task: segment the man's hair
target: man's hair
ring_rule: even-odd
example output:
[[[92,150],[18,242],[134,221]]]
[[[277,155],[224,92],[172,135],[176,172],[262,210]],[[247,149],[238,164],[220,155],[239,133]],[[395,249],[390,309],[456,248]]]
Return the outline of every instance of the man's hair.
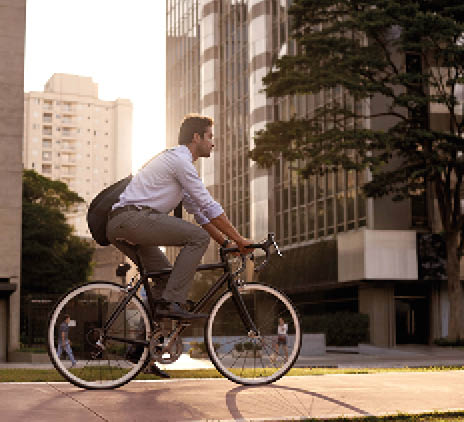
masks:
[[[64,320],[68,319],[69,317],[70,319],[70,315],[69,314],[65,314],[64,316]]]
[[[191,143],[194,135],[196,133],[203,137],[208,127],[213,125],[213,119],[209,117],[196,114],[189,114],[184,117],[179,130],[178,145],[186,145]]]

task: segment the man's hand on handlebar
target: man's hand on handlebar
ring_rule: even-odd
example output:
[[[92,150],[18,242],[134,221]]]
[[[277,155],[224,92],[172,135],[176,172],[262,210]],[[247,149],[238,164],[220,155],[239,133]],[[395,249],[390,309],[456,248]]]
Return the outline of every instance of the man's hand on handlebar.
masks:
[[[233,253],[233,255],[237,256],[242,255],[246,255],[252,253],[254,249],[246,246],[253,244],[253,242],[247,239],[242,237],[240,241],[238,242],[231,243],[228,247],[233,248],[237,247],[239,249],[239,253]]]

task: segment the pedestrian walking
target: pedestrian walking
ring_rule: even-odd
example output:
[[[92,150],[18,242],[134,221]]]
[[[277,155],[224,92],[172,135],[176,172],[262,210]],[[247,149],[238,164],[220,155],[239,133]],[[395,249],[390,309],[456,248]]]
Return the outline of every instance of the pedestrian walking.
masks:
[[[71,343],[69,339],[69,331],[70,315],[66,314],[64,319],[62,323],[61,323],[59,327],[58,340],[58,347],[57,352],[59,359],[64,349],[70,360],[72,364],[71,367],[76,367],[76,361],[73,354],[71,347]]]

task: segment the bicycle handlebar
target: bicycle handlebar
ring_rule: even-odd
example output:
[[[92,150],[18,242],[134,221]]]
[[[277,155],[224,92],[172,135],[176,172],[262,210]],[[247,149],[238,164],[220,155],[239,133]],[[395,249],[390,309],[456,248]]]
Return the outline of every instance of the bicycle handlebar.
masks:
[[[251,249],[262,249],[265,253],[265,259],[259,266],[255,268],[255,272],[259,272],[268,262],[270,253],[270,247],[273,246],[276,250],[277,254],[282,257],[283,256],[276,242],[274,233],[269,233],[267,238],[264,242],[255,244],[251,244],[245,247]],[[229,253],[233,253],[240,252],[239,248],[220,248],[221,257]],[[234,276],[239,274],[245,270],[246,255],[241,255],[242,264],[240,268],[234,273]],[[253,255],[251,255],[250,259],[253,259]]]

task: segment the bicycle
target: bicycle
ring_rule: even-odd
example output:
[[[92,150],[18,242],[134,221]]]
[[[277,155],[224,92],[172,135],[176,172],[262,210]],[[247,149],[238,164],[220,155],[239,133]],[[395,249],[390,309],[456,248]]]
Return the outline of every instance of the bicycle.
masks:
[[[178,359],[183,351],[183,344],[180,336],[190,323],[185,321],[160,319],[156,317],[156,302],[151,293],[149,281],[170,274],[171,268],[151,273],[144,272],[137,255],[138,274],[127,286],[105,281],[95,281],[77,287],[66,294],[58,301],[50,315],[47,335],[49,356],[54,366],[63,377],[75,385],[87,389],[112,389],[123,385],[138,375],[151,359],[163,363],[171,363]],[[219,372],[231,381],[244,385],[260,385],[274,382],[286,374],[298,358],[302,339],[300,319],[297,310],[285,294],[270,286],[259,283],[246,283],[238,277],[244,271],[247,258],[253,259],[253,255],[241,256],[241,266],[233,272],[227,256],[232,253],[238,252],[238,248],[221,248],[219,263],[199,265],[197,271],[220,269],[225,271],[202,298],[191,307],[190,312],[201,312],[213,298],[217,298],[213,304],[205,324],[204,341],[208,355]],[[72,368],[57,353],[59,327],[65,315],[70,315],[75,322],[69,332],[77,365]],[[278,318],[283,318],[288,325],[288,356],[281,356],[275,353]],[[271,246],[282,256],[271,232],[266,241],[248,247],[265,251],[265,259],[254,271],[259,271],[268,263]],[[147,297],[147,307],[137,293],[143,284]],[[138,347],[139,355],[133,353]],[[225,285],[225,291],[218,295]]]

